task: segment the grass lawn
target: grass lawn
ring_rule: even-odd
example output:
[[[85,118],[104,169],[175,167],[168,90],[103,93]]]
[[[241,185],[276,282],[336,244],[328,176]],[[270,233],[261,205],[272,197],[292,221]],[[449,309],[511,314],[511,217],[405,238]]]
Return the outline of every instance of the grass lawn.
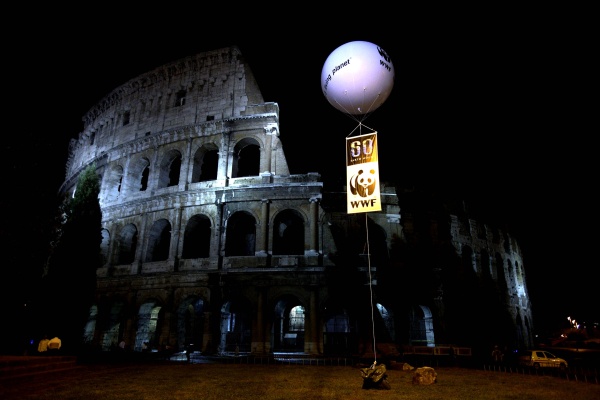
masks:
[[[571,381],[551,376],[542,376],[451,367],[436,367],[437,383],[427,386],[413,385],[412,380],[413,372],[393,369],[387,371],[390,390],[362,389],[363,380],[358,367],[350,366],[255,365],[245,364],[207,364],[153,363],[102,364],[83,364],[78,369],[62,374],[44,375],[27,380],[20,379],[0,385],[0,399],[7,400],[19,399],[104,400],[166,400],[170,399],[213,400],[322,400],[329,399],[350,400],[371,399],[436,400],[484,400],[488,399],[533,400],[600,399],[600,384]]]

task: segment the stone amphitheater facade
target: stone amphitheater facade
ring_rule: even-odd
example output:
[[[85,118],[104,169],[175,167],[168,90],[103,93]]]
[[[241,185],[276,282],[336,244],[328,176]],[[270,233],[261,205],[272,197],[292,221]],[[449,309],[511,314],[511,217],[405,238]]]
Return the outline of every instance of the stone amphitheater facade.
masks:
[[[469,218],[459,210],[455,213],[421,209],[414,193],[386,184],[381,184],[381,212],[347,214],[345,188],[326,191],[319,173],[290,174],[280,138],[278,103],[265,103],[251,70],[237,47],[231,46],[180,59],[134,78],[109,93],[83,116],[84,130],[70,144],[63,195],[73,195],[80,172],[94,163],[101,178],[102,248],[105,264],[97,270],[97,295],[83,339],[89,344],[107,351],[123,340],[138,352],[144,347],[184,349],[190,343],[205,354],[242,353],[260,355],[289,352],[317,355],[366,355],[374,353],[397,354],[417,346],[434,347],[448,345],[485,348],[491,342],[524,347],[532,343],[532,320],[520,248],[510,235]]]

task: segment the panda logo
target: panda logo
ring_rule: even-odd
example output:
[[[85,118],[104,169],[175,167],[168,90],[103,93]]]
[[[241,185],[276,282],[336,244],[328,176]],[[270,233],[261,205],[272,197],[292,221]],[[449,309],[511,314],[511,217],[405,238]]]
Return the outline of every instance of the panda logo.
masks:
[[[350,182],[350,187],[352,195],[357,195],[357,194],[361,197],[367,197],[373,194],[376,186],[376,179],[375,170],[371,169],[368,173],[361,169],[358,173],[351,177]]]

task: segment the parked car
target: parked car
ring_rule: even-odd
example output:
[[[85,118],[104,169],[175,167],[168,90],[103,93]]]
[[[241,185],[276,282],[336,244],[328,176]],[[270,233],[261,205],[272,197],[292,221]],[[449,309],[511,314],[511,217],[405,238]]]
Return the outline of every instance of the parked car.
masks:
[[[565,359],[558,357],[548,351],[542,350],[524,350],[518,357],[518,361],[519,365],[523,366],[532,367],[536,369],[543,368],[559,368],[560,370],[564,370],[568,367],[568,363]]]

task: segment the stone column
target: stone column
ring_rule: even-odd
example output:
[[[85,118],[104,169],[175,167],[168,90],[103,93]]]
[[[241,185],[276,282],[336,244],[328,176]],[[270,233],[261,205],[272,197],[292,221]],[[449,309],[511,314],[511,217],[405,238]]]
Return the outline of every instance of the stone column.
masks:
[[[223,129],[218,154],[219,154],[218,167],[217,180],[223,180],[225,186],[229,185],[228,184],[228,180],[231,176],[231,171],[233,156],[233,149],[230,150],[230,133],[224,130],[223,126],[221,124],[221,129]]]
[[[265,353],[265,341],[264,316],[264,295],[265,288],[258,288],[257,293],[257,307],[255,328],[252,336],[253,336],[251,347],[251,353],[255,355],[261,355]]]
[[[264,150],[264,156],[262,159],[264,160],[263,167],[263,172],[272,172],[272,160],[273,156],[272,151],[273,139],[273,135],[277,135],[277,124],[269,124],[264,128],[265,134],[267,136],[266,140],[266,144]]]
[[[318,326],[318,322],[317,314],[318,316],[317,303],[317,289],[313,288],[310,293],[309,307],[307,311],[308,317],[308,321],[305,321],[305,331],[306,335],[305,338],[304,349],[305,353],[315,355],[319,353],[320,342],[318,336],[320,330]]]
[[[205,311],[204,314],[203,338],[201,348],[201,352],[208,354],[213,354],[214,350],[213,346],[214,342],[213,337],[213,321],[211,320],[212,316],[212,312],[208,311]]]
[[[319,209],[318,204],[320,199],[315,197],[310,199],[310,219],[311,217],[310,226],[310,253],[317,254],[319,253],[318,234],[318,220],[319,222],[318,215]]]
[[[183,239],[181,241],[182,233],[182,216],[183,208],[180,204],[175,206],[175,220],[173,221],[174,225],[173,224],[172,230],[173,234],[171,240],[171,246],[169,254],[169,259],[175,260],[174,267],[176,271],[178,268],[178,261],[182,252]]]
[[[194,164],[193,158],[191,154],[192,148],[192,140],[191,138],[187,140],[186,149],[186,156],[182,158],[182,164],[181,168],[184,173],[183,175],[185,180],[184,181],[186,191],[192,181],[191,176],[193,169],[193,162]],[[180,179],[180,185],[181,183],[181,177]]]
[[[141,273],[142,265],[144,261],[145,250],[147,247],[148,238],[146,236],[146,232],[147,216],[144,212],[141,215],[141,223],[139,228],[137,246],[136,244],[135,258],[133,263],[136,267],[136,274]],[[134,271],[131,272],[134,273]]]
[[[269,208],[270,200],[268,199],[261,199],[262,207],[260,226],[260,239],[259,246],[260,246],[257,250],[257,255],[264,256],[268,255],[269,245],[269,233],[268,229],[270,216],[269,213],[270,212]]]

